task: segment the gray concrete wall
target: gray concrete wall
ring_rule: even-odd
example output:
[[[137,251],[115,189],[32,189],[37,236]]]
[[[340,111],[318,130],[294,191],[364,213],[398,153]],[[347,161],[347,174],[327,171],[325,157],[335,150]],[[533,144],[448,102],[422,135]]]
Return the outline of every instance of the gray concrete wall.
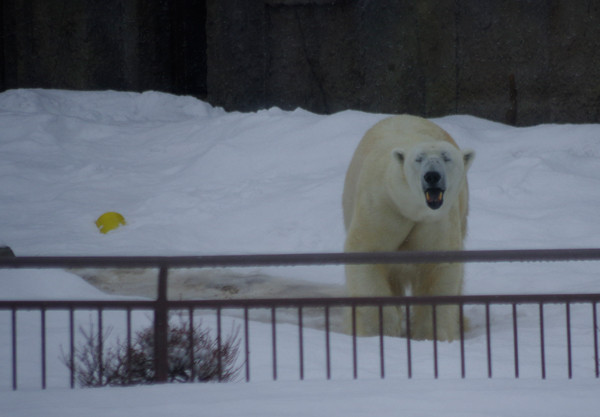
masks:
[[[206,65],[205,2],[201,0],[14,0],[0,0],[0,20],[1,50],[0,89],[31,87],[93,90],[106,89],[141,91],[150,89],[198,95],[206,95]]]
[[[320,113],[330,113],[349,108],[375,112],[396,113],[406,112],[428,116],[465,113],[512,124],[525,125],[547,122],[600,122],[600,2],[498,0],[359,0],[355,1],[281,0],[208,0],[208,97],[211,102],[231,110],[253,110],[264,107],[277,106],[287,109],[301,107]]]
[[[600,122],[600,0],[576,1],[538,0],[103,0],[0,0],[0,90],[22,87],[79,89],[154,90],[199,96],[229,110],[249,111],[276,106],[286,109],[300,107],[324,114],[349,109],[388,113],[406,112],[430,117],[451,114],[470,114],[511,124],[527,125],[545,122]]]

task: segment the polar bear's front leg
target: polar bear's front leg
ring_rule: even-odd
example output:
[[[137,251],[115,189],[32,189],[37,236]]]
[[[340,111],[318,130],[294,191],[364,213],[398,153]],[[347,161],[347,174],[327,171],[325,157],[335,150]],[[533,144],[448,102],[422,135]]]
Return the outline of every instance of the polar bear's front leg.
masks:
[[[390,268],[386,265],[346,265],[346,281],[348,294],[353,297],[385,297],[394,295],[391,290],[388,279]],[[378,307],[357,307],[355,312],[356,326],[356,333],[360,336],[371,336],[379,334],[380,324],[379,310]],[[383,328],[384,334],[391,336],[401,336],[402,310],[397,307],[389,306],[382,309],[383,315]],[[346,328],[348,333],[352,332],[353,317],[352,316],[352,309],[349,308],[346,315]]]
[[[460,295],[462,288],[463,265],[459,264],[443,264],[435,266],[423,266],[424,270],[422,274],[418,274],[413,283],[413,295],[417,296]],[[460,311],[458,305],[446,304],[440,304],[435,307],[436,335],[436,340],[448,341],[457,340],[460,336]],[[426,339],[430,340],[434,339],[433,314],[433,307],[426,305],[418,305],[412,308],[413,313],[411,319],[411,338],[419,340]]]
[[[400,221],[397,215],[386,206],[378,207],[367,205],[359,206],[354,214],[344,247],[345,252],[383,252],[397,250],[400,244],[405,240],[413,226],[413,222],[406,220]],[[400,296],[404,295],[403,285],[392,288],[390,280],[393,267],[387,264],[362,264],[354,265],[348,264],[346,268],[346,282],[348,295],[352,297],[381,297]],[[363,336],[376,335],[380,332],[379,307],[358,307],[356,311],[356,326],[357,334]],[[387,306],[383,308],[383,330],[385,335],[402,337],[402,323],[403,311],[401,307]],[[352,331],[352,315],[348,313],[346,322],[348,330]],[[370,213],[379,213],[371,217]]]

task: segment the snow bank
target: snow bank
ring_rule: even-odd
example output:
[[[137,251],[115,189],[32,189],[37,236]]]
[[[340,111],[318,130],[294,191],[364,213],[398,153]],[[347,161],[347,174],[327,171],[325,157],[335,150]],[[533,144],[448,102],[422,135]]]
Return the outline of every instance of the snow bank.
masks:
[[[42,90],[12,90],[0,94],[0,241],[11,246],[17,255],[192,255],[221,253],[326,252],[341,250],[344,236],[340,202],[344,174],[355,147],[366,130],[386,115],[348,111],[326,116],[299,110],[287,112],[275,108],[254,113],[229,113],[192,98],[157,93],[77,92]],[[441,374],[453,380],[431,381],[431,344],[414,343],[416,380],[407,381],[401,368],[386,381],[375,381],[378,345],[366,338],[360,346],[363,359],[359,373],[366,377],[356,382],[345,379],[325,383],[321,375],[297,384],[297,357],[293,355],[297,328],[286,323],[278,327],[283,382],[270,384],[270,326],[252,323],[258,336],[253,339],[253,380],[250,384],[175,386],[69,391],[59,387],[40,393],[38,375],[20,376],[21,391],[11,393],[7,366],[0,373],[0,414],[13,416],[126,415],[281,415],[414,415],[534,416],[597,415],[597,380],[593,379],[592,325],[588,306],[576,306],[572,318],[576,381],[565,381],[564,309],[548,309],[547,326],[549,375],[556,380],[539,381],[537,312],[526,308],[519,309],[524,382],[510,379],[486,380],[482,310],[474,307],[466,312],[473,324],[466,345],[470,379],[457,382],[454,364]],[[470,171],[471,211],[467,245],[468,249],[594,247],[599,246],[600,222],[593,221],[599,202],[600,125],[545,125],[519,129],[468,116],[450,116],[434,120],[451,133],[462,147],[474,148],[478,155]],[[555,264],[468,264],[466,276],[466,293],[600,292],[596,262]],[[0,299],[103,298],[102,293],[65,271],[0,271]],[[510,378],[512,348],[510,311],[499,307],[492,311],[495,376]],[[39,370],[39,313],[19,313],[19,361]],[[247,272],[339,286],[344,281],[341,267],[316,268],[276,268]],[[98,216],[109,210],[124,214],[128,224],[103,236],[93,224]],[[66,334],[64,317],[53,322],[49,313],[49,351],[56,356]],[[334,335],[340,372],[347,374],[350,344],[345,336]],[[386,340],[391,363],[402,363],[403,339]],[[456,363],[457,346],[440,343],[440,366]],[[0,312],[0,335],[10,335],[10,316]],[[10,341],[0,337],[0,358],[10,358]],[[307,337],[322,345],[323,332],[308,328]],[[122,329],[122,318],[107,314],[106,321]],[[52,383],[64,381],[65,375],[52,367]],[[322,372],[322,357],[310,365]]]

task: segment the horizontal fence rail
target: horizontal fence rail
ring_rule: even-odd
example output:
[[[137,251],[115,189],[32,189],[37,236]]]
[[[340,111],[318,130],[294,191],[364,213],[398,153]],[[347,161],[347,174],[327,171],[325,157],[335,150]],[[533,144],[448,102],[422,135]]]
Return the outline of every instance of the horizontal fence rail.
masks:
[[[100,268],[150,268],[157,267],[180,268],[226,267],[280,266],[355,264],[435,263],[513,262],[589,261],[600,260],[600,249],[590,248],[588,249],[545,249],[523,250],[481,250],[459,251],[434,251],[395,252],[319,253],[237,255],[184,256],[161,257],[149,256],[121,256],[41,257],[10,257],[0,258],[0,268],[77,268],[81,267]]]
[[[167,300],[168,273],[171,268],[189,268],[381,263],[514,262],[582,261],[600,261],[600,249],[566,249],[562,250],[538,250],[360,253],[201,256],[197,257],[22,257],[0,258],[0,268],[158,268],[158,294],[155,300],[0,300],[0,310],[10,311],[10,324],[12,388],[18,389],[17,354],[17,313],[21,311],[40,310],[41,346],[41,386],[46,389],[46,366],[47,312],[56,310],[69,312],[69,355],[73,364],[74,348],[74,312],[80,310],[98,311],[98,337],[100,344],[98,355],[102,359],[102,319],[104,311],[115,310],[127,312],[127,343],[131,343],[131,312],[138,310],[152,311],[154,331],[154,382],[165,382],[168,378],[168,358],[167,345],[170,311],[189,311],[190,340],[194,339],[193,314],[199,310],[215,311],[217,323],[217,339],[219,350],[223,342],[222,315],[223,310],[238,309],[243,313],[243,360],[246,380],[250,381],[249,310],[266,309],[271,312],[273,379],[277,379],[277,311],[281,309],[297,309],[299,347],[299,377],[304,380],[304,359],[306,351],[303,324],[305,310],[314,308],[323,309],[325,339],[326,377],[331,378],[332,349],[331,345],[330,312],[335,308],[349,308],[356,314],[356,307],[371,306],[379,308],[379,361],[381,378],[385,377],[386,372],[382,308],[389,306],[405,307],[407,332],[406,343],[406,361],[407,377],[412,378],[413,356],[410,334],[410,308],[417,305],[432,305],[434,324],[436,307],[449,304],[458,306],[463,319],[465,306],[482,306],[485,318],[487,377],[493,376],[490,313],[491,306],[507,305],[511,311],[514,376],[520,377],[520,359],[517,309],[525,305],[534,306],[539,313],[539,350],[541,377],[546,378],[546,343],[544,311],[546,305],[563,305],[565,313],[565,337],[567,349],[567,374],[570,379],[573,375],[571,324],[572,306],[582,304],[590,306],[593,356],[590,360],[596,378],[600,377],[597,312],[600,294],[515,294],[418,297],[366,297],[292,298],[204,300]],[[465,330],[461,319],[460,338],[460,377],[466,377]],[[357,379],[359,358],[356,331],[350,333],[352,341],[352,376]],[[438,378],[438,341],[432,340],[434,377]],[[73,366],[71,367],[70,384],[74,388]]]

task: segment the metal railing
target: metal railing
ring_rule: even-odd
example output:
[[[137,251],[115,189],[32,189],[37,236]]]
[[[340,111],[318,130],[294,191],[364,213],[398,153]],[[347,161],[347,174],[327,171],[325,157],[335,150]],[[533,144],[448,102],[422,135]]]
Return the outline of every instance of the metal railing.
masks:
[[[562,250],[514,250],[478,251],[359,253],[200,256],[196,257],[22,257],[0,258],[0,268],[159,268],[156,300],[117,300],[95,301],[70,300],[58,301],[28,300],[20,301],[0,300],[0,310],[10,311],[10,323],[12,389],[18,389],[17,354],[17,312],[24,310],[39,310],[41,319],[41,387],[46,388],[47,341],[46,312],[55,309],[69,312],[69,354],[72,362],[74,353],[74,312],[78,310],[97,310],[98,314],[100,341],[102,337],[102,312],[108,310],[127,311],[127,333],[129,339],[131,332],[131,312],[135,310],[153,310],[155,382],[167,381],[168,362],[167,355],[168,317],[170,311],[189,311],[190,317],[198,309],[215,311],[217,322],[217,340],[220,346],[222,339],[221,312],[226,309],[238,309],[243,312],[244,356],[245,380],[250,381],[249,310],[268,309],[271,313],[273,379],[277,379],[277,327],[276,312],[280,309],[297,309],[299,350],[299,378],[304,380],[304,359],[305,349],[303,319],[306,309],[317,307],[323,309],[325,344],[325,375],[330,380],[332,359],[330,313],[333,308],[346,307],[355,312],[357,307],[372,306],[379,308],[379,373],[382,378],[386,376],[385,351],[382,308],[391,305],[404,307],[406,311],[406,376],[412,378],[413,356],[410,334],[410,307],[417,305],[430,305],[433,309],[433,319],[435,324],[437,305],[458,305],[461,319],[459,344],[460,356],[460,377],[466,378],[465,331],[463,320],[465,306],[479,305],[484,307],[486,343],[487,377],[493,376],[492,362],[490,306],[506,305],[511,307],[514,360],[514,377],[520,376],[517,307],[523,305],[536,305],[539,312],[539,337],[540,373],[542,378],[546,377],[546,346],[544,309],[547,304],[564,304],[566,318],[567,374],[570,379],[573,375],[571,331],[571,307],[574,303],[591,305],[593,354],[592,365],[595,377],[600,378],[598,339],[597,305],[600,300],[600,294],[471,295],[465,296],[416,297],[306,298],[199,300],[168,300],[167,295],[169,269],[180,268],[321,265],[374,263],[378,264],[472,262],[594,261],[600,260],[600,249],[566,249]],[[352,344],[352,376],[358,378],[358,351],[356,330],[350,333]],[[438,378],[438,340],[432,342],[434,376]],[[70,385],[74,387],[74,374],[71,366]]]

